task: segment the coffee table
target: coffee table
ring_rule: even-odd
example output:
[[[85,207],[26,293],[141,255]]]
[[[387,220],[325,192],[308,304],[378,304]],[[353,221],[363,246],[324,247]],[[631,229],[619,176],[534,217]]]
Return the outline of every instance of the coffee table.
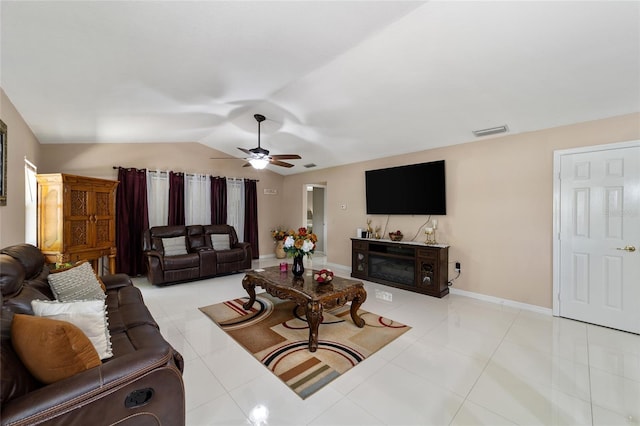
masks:
[[[331,309],[351,302],[350,313],[354,324],[361,328],[365,326],[365,321],[357,315],[358,309],[366,299],[367,295],[362,282],[335,276],[329,283],[318,283],[313,278],[314,270],[310,276],[305,274],[301,277],[294,277],[291,271],[280,271],[280,267],[276,266],[246,272],[242,285],[249,295],[249,300],[243,306],[246,311],[254,304],[256,296],[255,287],[260,286],[268,293],[281,299],[292,300],[300,307],[304,308],[309,327],[309,352],[316,352],[318,345],[318,331],[324,309]]]

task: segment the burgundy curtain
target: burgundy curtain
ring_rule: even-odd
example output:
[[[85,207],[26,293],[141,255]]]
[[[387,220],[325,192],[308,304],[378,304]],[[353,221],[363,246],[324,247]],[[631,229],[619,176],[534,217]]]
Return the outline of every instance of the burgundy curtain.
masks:
[[[169,202],[168,225],[184,225],[185,223],[184,186],[184,173],[177,173],[170,171],[169,174]]]
[[[211,224],[227,224],[227,206],[226,183],[226,177],[215,177],[211,176]]]
[[[244,235],[245,241],[251,243],[252,255],[254,259],[259,259],[258,228],[258,219],[257,196],[257,185],[255,180],[245,179],[244,183],[245,207],[245,214]]]
[[[143,233],[148,227],[148,214],[146,180],[146,170],[130,169],[119,168],[118,175],[119,182],[116,198],[116,246],[117,250],[116,261],[116,272],[127,274],[131,276],[143,275],[146,271],[142,249]]]

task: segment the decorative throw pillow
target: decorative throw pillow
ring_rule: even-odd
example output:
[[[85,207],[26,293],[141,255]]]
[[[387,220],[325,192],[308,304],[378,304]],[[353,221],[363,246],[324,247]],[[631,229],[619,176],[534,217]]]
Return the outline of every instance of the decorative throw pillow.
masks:
[[[91,299],[104,300],[106,296],[89,262],[81,262],[73,267],[53,272],[49,274],[47,278],[53,293],[57,300],[64,302],[79,300],[86,300]]]
[[[182,236],[180,237],[166,238],[162,238],[162,242],[164,250],[164,256],[170,256],[183,255],[187,254],[186,247],[186,238]]]
[[[102,364],[92,343],[80,329],[69,322],[37,317],[31,315],[15,314],[11,326],[11,334],[12,344],[21,361],[36,379],[46,384],[53,383]]]
[[[31,305],[36,316],[70,322],[82,330],[92,343],[101,359],[109,358],[113,355],[112,351],[110,334],[108,328],[106,309],[104,301],[100,300],[92,300],[68,302],[33,300]]]
[[[210,235],[211,239],[211,243],[214,250],[229,250],[230,248],[229,234],[212,234]]]

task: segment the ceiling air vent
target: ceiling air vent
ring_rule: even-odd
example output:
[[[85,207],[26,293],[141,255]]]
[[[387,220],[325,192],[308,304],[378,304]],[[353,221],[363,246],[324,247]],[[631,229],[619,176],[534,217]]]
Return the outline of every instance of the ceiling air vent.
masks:
[[[305,164],[304,167],[307,168],[311,168],[316,167],[316,164],[312,163],[308,163],[310,164]]]
[[[484,129],[478,130],[474,130],[473,133],[476,137],[480,137],[492,135],[502,133],[508,132],[508,128],[506,124],[502,126],[495,127]]]

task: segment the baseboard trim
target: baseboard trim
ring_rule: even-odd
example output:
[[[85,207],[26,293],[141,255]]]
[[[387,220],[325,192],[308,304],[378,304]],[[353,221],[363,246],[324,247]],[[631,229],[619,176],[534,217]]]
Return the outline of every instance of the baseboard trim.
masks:
[[[482,294],[458,289],[454,287],[449,288],[451,294],[455,294],[502,305],[515,308],[539,313],[552,316],[552,309],[511,300]]]
[[[553,316],[553,312],[551,308],[546,308],[539,306],[492,296],[486,295],[479,293],[458,289],[453,286],[449,288],[451,294],[455,294],[497,304],[538,313],[546,315]],[[340,271],[350,275],[351,270],[351,266],[342,265],[337,263],[327,262],[326,266],[333,269],[335,272]],[[266,255],[265,258],[274,257],[276,256],[272,254],[270,255]]]

